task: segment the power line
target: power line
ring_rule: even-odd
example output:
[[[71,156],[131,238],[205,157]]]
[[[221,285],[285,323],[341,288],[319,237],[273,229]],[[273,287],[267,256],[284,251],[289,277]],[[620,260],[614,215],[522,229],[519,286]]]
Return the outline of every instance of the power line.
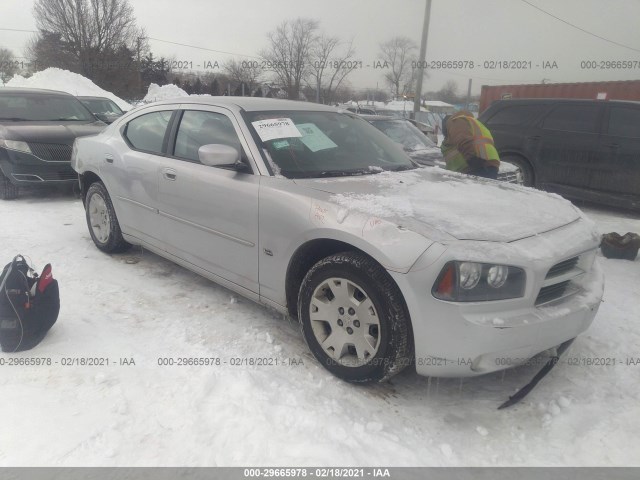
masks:
[[[554,15],[535,5],[526,0],[520,0],[524,3],[555,19],[587,34],[612,44],[628,49],[632,50],[636,52],[640,52],[640,50],[614,41],[601,36],[582,28],[563,19]]]
[[[259,59],[261,57],[253,55],[242,54],[231,52],[217,50],[204,47],[197,46],[191,45],[175,42],[159,39],[151,37],[146,37],[150,40],[181,46],[191,48],[219,53],[231,55],[235,55],[239,56]]]
[[[0,28],[0,30],[5,31],[25,32],[30,33],[37,33],[37,31],[35,30],[18,29],[8,28]]]

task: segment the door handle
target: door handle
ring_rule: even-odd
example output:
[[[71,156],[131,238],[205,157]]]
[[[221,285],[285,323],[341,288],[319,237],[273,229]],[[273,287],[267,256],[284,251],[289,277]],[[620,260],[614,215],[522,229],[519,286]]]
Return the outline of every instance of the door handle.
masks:
[[[105,157],[105,161],[108,163],[113,163],[114,161],[114,157],[110,154],[106,154]]]
[[[619,144],[615,143],[610,143],[612,144],[606,144],[605,146],[612,149],[617,149],[619,148]]]
[[[175,181],[177,177],[177,173],[176,171],[172,169],[167,168],[162,170],[162,174],[165,180]]]

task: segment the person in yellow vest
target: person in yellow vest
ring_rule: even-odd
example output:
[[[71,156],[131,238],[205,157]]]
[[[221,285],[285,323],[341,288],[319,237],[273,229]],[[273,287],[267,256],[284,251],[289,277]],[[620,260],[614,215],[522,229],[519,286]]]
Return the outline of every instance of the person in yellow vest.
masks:
[[[446,164],[446,169],[475,176],[496,179],[500,162],[499,156],[494,144],[493,138],[489,130],[469,112],[462,110],[452,115],[445,117],[443,121],[443,132],[444,138],[441,148]]]

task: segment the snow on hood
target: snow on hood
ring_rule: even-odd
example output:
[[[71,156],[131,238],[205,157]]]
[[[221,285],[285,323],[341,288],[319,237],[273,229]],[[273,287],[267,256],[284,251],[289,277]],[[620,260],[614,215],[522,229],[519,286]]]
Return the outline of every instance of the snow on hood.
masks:
[[[143,102],[147,103],[181,97],[187,97],[190,95],[179,87],[173,84],[168,84],[161,86],[152,82],[149,86],[147,94],[144,98]]]
[[[37,88],[56,90],[66,92],[76,96],[94,96],[105,97],[111,99],[122,109],[127,111],[133,108],[130,104],[110,92],[103,89],[98,86],[89,79],[81,75],[66,70],[55,68],[47,68],[47,69],[34,73],[31,77],[27,78],[17,74],[4,85],[10,87]]]
[[[580,218],[581,214],[570,202],[558,196],[533,189],[495,181],[483,180],[434,168],[423,168],[404,172],[386,172],[372,175],[331,179],[311,179],[295,180],[298,184],[332,194],[329,200],[346,209],[393,221],[422,234],[435,229],[461,240],[499,241],[510,242],[559,228]]]

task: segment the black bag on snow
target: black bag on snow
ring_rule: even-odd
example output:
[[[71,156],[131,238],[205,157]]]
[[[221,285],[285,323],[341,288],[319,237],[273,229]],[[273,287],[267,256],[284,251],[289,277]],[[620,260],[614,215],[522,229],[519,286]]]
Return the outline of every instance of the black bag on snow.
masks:
[[[47,264],[40,276],[30,268],[23,256],[19,255],[14,258],[12,262],[6,265],[0,276],[0,345],[3,352],[15,352],[28,350],[38,345],[56,321],[59,313],[60,304],[58,282],[53,279],[51,265]]]

